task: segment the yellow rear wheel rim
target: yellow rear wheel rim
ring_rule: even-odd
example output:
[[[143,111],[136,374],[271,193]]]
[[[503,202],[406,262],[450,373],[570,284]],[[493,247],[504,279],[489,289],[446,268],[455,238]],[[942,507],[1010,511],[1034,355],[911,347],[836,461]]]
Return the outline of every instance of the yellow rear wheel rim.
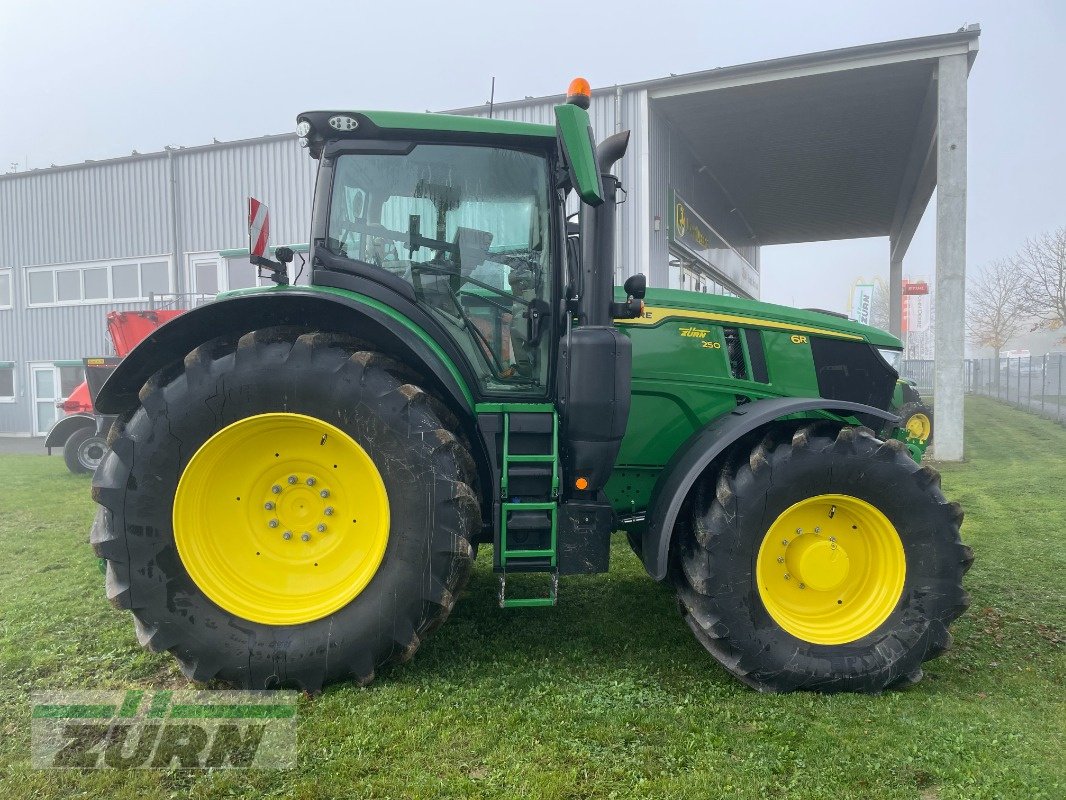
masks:
[[[756,570],[760,598],[771,617],[787,632],[804,641],[824,646],[853,642],[875,631],[889,616],[901,598],[906,572],[906,560],[903,545],[896,528],[878,508],[854,496],[826,493],[800,501],[782,512],[768,530],[757,555]]]
[[[179,480],[173,510],[174,537],[181,561],[198,588],[219,607],[246,620],[271,625],[293,625],[320,619],[347,605],[369,584],[381,563],[388,540],[391,511],[382,477],[367,452],[345,432],[321,419],[294,413],[270,413],[248,417],[219,430],[194,454]]]
[[[916,412],[909,417],[904,425],[910,438],[923,442],[929,438],[931,431],[932,424],[929,418],[926,414],[920,412]]]

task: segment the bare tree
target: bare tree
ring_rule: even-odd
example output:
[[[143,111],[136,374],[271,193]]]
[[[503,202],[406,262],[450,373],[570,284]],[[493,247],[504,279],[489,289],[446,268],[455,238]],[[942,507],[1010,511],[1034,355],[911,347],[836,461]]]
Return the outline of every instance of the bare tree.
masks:
[[[872,297],[869,324],[882,330],[890,331],[890,304],[888,287],[880,280],[875,280]]]
[[[1027,311],[1043,326],[1056,330],[1066,325],[1066,227],[1061,227],[1053,232],[1047,232],[1027,241],[1016,258],[1016,267],[1023,277]]]
[[[999,383],[999,365],[1000,351],[1009,341],[1022,332],[1026,324],[1026,305],[1025,278],[1012,262],[1001,259],[990,262],[970,284],[966,307],[966,326],[971,342],[979,346],[993,349],[995,356],[993,370],[997,387]]]

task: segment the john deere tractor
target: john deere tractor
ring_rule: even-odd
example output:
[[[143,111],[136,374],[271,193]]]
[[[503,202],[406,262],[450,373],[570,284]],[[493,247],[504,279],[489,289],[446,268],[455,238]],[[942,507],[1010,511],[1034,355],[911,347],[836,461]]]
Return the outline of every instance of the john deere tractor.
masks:
[[[938,472],[915,461],[890,406],[898,374],[888,363],[901,342],[882,331],[830,315],[726,297],[647,288],[641,274],[613,287],[617,180],[611,170],[627,148],[628,131],[593,143],[586,86],[577,81],[551,126],[452,115],[320,110],[299,115],[297,130],[318,168],[310,237],[308,286],[288,285],[284,247],[268,259],[258,222],[252,258],[278,285],[229,293],[166,324],[128,355],[97,397],[97,408],[118,417],[92,487],[99,509],[90,539],[106,566],[106,595],[131,613],[142,645],[172,652],[189,678],[253,688],[291,686],[313,691],[334,680],[368,683],[383,666],[408,660],[452,611],[481,545],[490,545],[503,608],[550,606],[566,598],[566,576],[607,571],[612,532],[623,530],[651,578],[674,587],[683,619],[709,653],[737,678],[760,690],[878,691],[920,680],[923,663],[949,647],[948,626],[968,605],[961,581],[973,557],[958,535],[963,512],[941,494]],[[578,231],[568,235],[566,201],[573,192],[580,202]]]

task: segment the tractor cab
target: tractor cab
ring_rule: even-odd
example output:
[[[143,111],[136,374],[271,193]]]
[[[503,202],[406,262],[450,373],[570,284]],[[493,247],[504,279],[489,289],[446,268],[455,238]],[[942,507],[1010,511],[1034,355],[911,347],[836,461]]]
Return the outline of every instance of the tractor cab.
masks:
[[[315,283],[350,275],[375,283],[413,301],[431,317],[458,347],[482,391],[543,398],[547,390],[553,344],[549,329],[554,298],[558,297],[561,250],[558,246],[561,204],[552,188],[552,139],[544,136],[540,148],[521,141],[514,146],[431,141],[388,142],[391,146],[367,148],[357,140],[333,141],[320,158],[320,191],[314,213],[313,260]]]

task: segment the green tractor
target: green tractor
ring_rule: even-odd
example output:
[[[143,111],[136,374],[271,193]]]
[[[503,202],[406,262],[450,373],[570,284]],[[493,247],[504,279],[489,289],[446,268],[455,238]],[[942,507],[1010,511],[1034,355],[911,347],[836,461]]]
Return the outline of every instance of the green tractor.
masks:
[[[268,260],[259,220],[252,258],[278,285],[229,293],[170,322],[130,353],[96,398],[100,411],[118,416],[92,490],[99,507],[90,540],[106,566],[106,593],[116,607],[131,610],[141,644],[174,653],[187,677],[251,688],[293,686],[312,692],[335,680],[367,684],[384,665],[406,661],[451,612],[469,577],[478,546],[490,543],[502,608],[552,606],[560,599],[559,577],[607,571],[612,532],[623,530],[651,578],[674,586],[682,616],[702,645],[731,673],[758,690],[878,691],[920,680],[923,663],[950,646],[949,625],[969,604],[961,583],[973,555],[960,539],[961,508],[943,497],[937,472],[915,462],[890,407],[897,375],[889,363],[901,342],[882,331],[830,315],[747,300],[647,288],[641,274],[614,288],[616,164],[626,151],[628,131],[595,145],[581,86],[555,109],[555,126],[432,114],[336,111],[301,113],[297,130],[318,165],[306,286],[288,286],[285,247]],[[577,233],[568,230],[566,203],[571,192],[581,201]]]

